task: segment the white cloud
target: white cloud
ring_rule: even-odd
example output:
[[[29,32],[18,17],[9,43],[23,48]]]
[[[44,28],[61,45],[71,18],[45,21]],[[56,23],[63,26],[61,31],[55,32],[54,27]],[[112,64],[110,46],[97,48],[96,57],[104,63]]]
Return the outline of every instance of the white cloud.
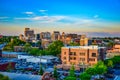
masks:
[[[24,12],[24,14],[29,14],[27,15],[35,14],[32,12]]]
[[[98,18],[100,16],[98,15],[94,15],[94,18]]]
[[[20,20],[27,20],[40,21],[53,22],[59,21],[60,20],[65,19],[65,16],[37,16],[35,17],[30,17],[32,18],[27,17],[21,18],[15,18],[13,19]]]
[[[49,10],[38,10],[42,13],[44,13]]]

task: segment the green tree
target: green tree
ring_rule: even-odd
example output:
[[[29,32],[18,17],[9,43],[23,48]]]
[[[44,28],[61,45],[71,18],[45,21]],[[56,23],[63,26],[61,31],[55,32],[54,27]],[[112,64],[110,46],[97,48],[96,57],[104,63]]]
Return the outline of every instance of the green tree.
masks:
[[[54,71],[53,75],[55,79],[56,77],[56,80],[57,80],[58,76],[57,69],[55,65],[54,67]]]
[[[30,43],[26,43],[24,46],[25,52],[29,52],[31,49],[31,44]]]
[[[44,71],[41,64],[40,63],[40,67],[39,74],[42,75],[43,75]]]
[[[94,67],[96,70],[96,74],[98,74],[98,76],[99,76],[107,72],[107,68],[105,64],[101,61],[98,62],[98,63],[94,65]]]
[[[63,80],[76,80],[75,73],[75,69],[74,65],[72,65],[69,72],[69,76],[68,76]]]
[[[70,44],[68,45],[73,46],[79,46],[79,44],[75,42],[70,42]]]
[[[0,80],[10,80],[8,76],[4,76],[3,74],[0,74]]]
[[[92,75],[85,73],[87,72],[82,72],[84,73],[80,74],[80,79],[83,80],[90,80],[91,76]]]
[[[91,75],[95,75],[96,73],[96,68],[89,68],[85,70],[86,73]]]
[[[40,50],[37,48],[32,48],[29,50],[29,54],[36,56],[39,56],[40,54]]]
[[[113,67],[113,61],[112,60],[108,60],[107,67]]]
[[[55,41],[49,45],[47,50],[49,51],[51,55],[57,55],[61,53],[61,47],[63,47],[64,46],[62,41],[58,41],[60,40],[56,41]]]
[[[115,56],[112,58],[111,59],[113,62],[113,64],[117,64],[120,63],[120,56]]]
[[[107,46],[109,47],[113,47],[115,43],[111,41],[109,42],[108,42]]]
[[[69,76],[64,79],[65,80],[76,80],[76,77],[73,77]]]
[[[72,65],[70,70],[69,73],[70,78],[71,77],[75,77],[75,71],[74,73],[75,69],[74,65]]]

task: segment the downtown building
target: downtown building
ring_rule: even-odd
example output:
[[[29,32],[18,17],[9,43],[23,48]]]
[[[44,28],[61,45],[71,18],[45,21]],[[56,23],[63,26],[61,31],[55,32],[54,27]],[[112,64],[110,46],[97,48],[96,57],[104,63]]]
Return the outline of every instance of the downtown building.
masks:
[[[104,60],[105,58],[106,48],[105,47],[91,46],[65,46],[67,47],[62,47],[61,50],[61,56],[62,64],[66,65],[70,65],[74,64],[74,65],[78,66],[82,64],[86,65],[87,66],[91,66],[95,64],[100,60]]]
[[[25,28],[24,33],[24,34],[26,41],[30,42],[29,41],[31,42],[34,38],[35,40],[35,37],[34,30],[32,30],[29,28]]]

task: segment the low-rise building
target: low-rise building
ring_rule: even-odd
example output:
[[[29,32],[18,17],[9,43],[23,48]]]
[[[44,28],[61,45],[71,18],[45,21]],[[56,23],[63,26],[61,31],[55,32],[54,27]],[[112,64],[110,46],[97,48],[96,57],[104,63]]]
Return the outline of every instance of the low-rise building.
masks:
[[[61,56],[62,64],[71,65],[72,64],[77,65],[84,64],[90,66],[95,64],[100,60],[104,60],[105,58],[106,48],[105,47],[91,46],[68,46],[66,47],[62,47],[61,52]]]
[[[17,58],[19,56],[17,55],[23,54],[27,54],[23,52],[11,52],[3,51],[2,53],[2,57],[5,58]]]
[[[34,57],[36,56],[23,55],[18,55],[18,59],[25,59],[27,63],[28,62],[38,63],[42,62],[40,63],[49,63],[57,61],[58,58],[53,56],[40,56]]]
[[[107,55],[106,56],[107,58],[111,58],[115,56],[120,56],[120,44],[116,44],[113,46],[114,47],[108,50],[107,51]]]

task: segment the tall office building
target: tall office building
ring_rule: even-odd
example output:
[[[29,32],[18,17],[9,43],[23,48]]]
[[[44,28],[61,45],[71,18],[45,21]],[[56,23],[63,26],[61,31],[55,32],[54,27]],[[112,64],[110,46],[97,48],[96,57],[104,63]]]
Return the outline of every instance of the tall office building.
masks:
[[[53,32],[51,37],[52,41],[59,40],[60,40],[60,32],[59,31],[55,31]]]
[[[51,33],[49,32],[41,32],[40,34],[40,38],[43,39],[51,39]]]
[[[35,38],[34,31],[35,30],[30,30],[30,28],[25,28],[24,35],[26,39],[26,40],[31,41]]]

